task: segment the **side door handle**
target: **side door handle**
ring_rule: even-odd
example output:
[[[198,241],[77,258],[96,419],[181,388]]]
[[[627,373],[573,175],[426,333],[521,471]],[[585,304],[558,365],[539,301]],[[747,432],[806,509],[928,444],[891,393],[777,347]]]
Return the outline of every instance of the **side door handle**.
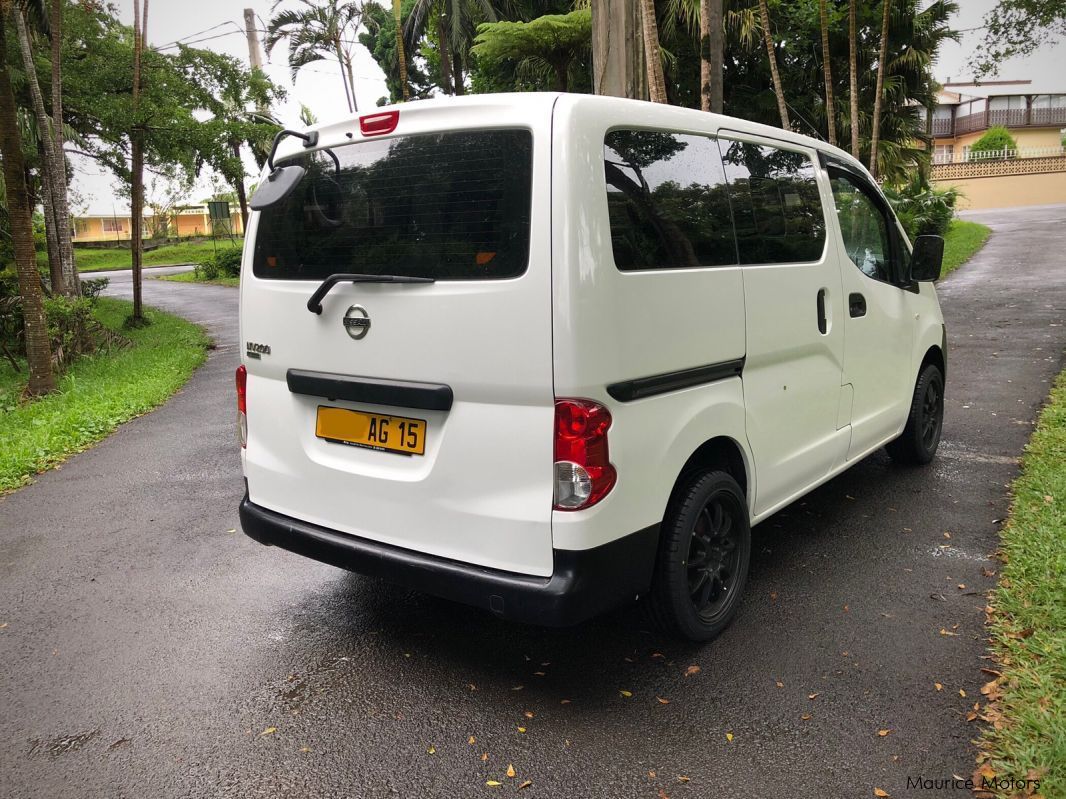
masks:
[[[826,290],[823,288],[818,291],[816,300],[817,312],[817,322],[819,332],[824,335],[827,333],[827,327],[826,306],[825,302],[826,298]]]
[[[853,318],[858,318],[866,315],[867,309],[865,297],[860,293],[851,293],[849,296],[849,315]]]

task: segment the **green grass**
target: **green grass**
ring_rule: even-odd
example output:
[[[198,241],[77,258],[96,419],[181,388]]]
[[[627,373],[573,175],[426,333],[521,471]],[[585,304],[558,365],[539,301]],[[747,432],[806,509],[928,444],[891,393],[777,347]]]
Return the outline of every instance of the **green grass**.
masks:
[[[1066,371],[1058,378],[1025,453],[1022,473],[1012,487],[1013,500],[1010,515],[1002,534],[1000,582],[991,599],[990,630],[993,649],[1003,674],[985,698],[994,699],[997,692],[1002,695],[985,710],[986,718],[994,723],[983,732],[982,749],[989,757],[988,763],[996,775],[1023,778],[1030,769],[1043,770],[1039,794],[1047,799],[1066,798]],[[1014,795],[1013,791],[1002,791],[1002,796]]]
[[[199,279],[194,271],[187,272],[170,275],[164,275],[153,278],[160,280],[187,283],[199,283],[235,287],[239,286],[239,277],[222,277],[215,279]]]
[[[131,346],[79,359],[58,379],[59,391],[32,401],[19,401],[26,382],[26,368],[17,374],[6,361],[0,363],[0,495],[30,482],[34,474],[53,467],[111,433],[120,424],[152,409],[170,397],[205,359],[209,338],[200,327],[177,317],[151,308],[144,311],[152,324],[138,329],[120,330],[132,307],[128,301],[100,298],[97,307],[97,319],[133,341]]]
[[[213,255],[217,246],[220,251],[225,248],[238,247],[243,245],[239,238],[235,244],[228,239],[215,242],[209,240],[197,242],[193,241],[164,245],[144,252],[143,265],[148,266],[172,265],[198,262]],[[75,247],[75,262],[79,271],[106,271],[132,268],[131,257],[129,248],[118,247],[105,249],[82,248]],[[38,264],[46,270],[48,266],[47,253],[39,252],[37,256]]]
[[[941,278],[945,277],[967,261],[983,247],[992,231],[989,227],[975,222],[958,219],[953,219],[945,238],[945,246]]]

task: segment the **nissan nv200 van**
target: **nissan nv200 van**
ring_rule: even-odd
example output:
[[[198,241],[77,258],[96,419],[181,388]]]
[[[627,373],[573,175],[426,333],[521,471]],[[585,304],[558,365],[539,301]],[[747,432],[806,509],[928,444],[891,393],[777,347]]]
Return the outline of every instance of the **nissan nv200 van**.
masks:
[[[544,625],[571,625],[643,596],[668,632],[693,640],[711,639],[733,619],[747,577],[753,526],[883,446],[898,461],[920,465],[933,458],[942,431],[946,334],[932,279],[939,277],[943,240],[932,236],[909,241],[882,192],[863,166],[842,150],[788,131],[694,110],[603,96],[529,92],[413,102],[304,132],[282,131],[252,204],[242,264],[239,325],[244,356],[236,377],[245,493],[240,509],[243,530],[261,543],[487,610],[500,617]]]

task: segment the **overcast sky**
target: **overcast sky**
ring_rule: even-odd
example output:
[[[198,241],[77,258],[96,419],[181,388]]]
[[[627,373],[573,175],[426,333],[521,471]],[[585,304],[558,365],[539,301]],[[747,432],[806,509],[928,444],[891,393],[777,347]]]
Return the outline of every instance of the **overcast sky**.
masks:
[[[247,61],[248,49],[244,31],[243,8],[251,8],[256,12],[262,39],[265,20],[270,18],[273,0],[153,0],[149,3],[148,40],[151,45],[162,46],[178,40],[226,53]],[[301,103],[308,106],[322,123],[348,115],[338,66],[333,61],[324,61],[301,68],[294,86],[290,78],[285,45],[281,44],[266,61],[265,70],[270,78],[288,91],[287,101],[273,110],[283,123],[297,126]],[[960,44],[949,43],[942,51],[934,70],[939,81],[964,79],[969,76],[965,68],[970,55],[981,45],[983,16],[994,4],[996,0],[957,0],[961,8],[952,25],[963,31]],[[114,179],[86,159],[76,158],[74,186],[81,201],[75,204],[74,213],[111,213],[115,207],[120,212],[129,205],[115,198]],[[1053,48],[1046,48],[1032,57],[1008,62],[1001,66],[999,79],[1015,79],[1064,74],[1063,65],[1066,61],[1066,44]],[[355,72],[357,101],[361,110],[373,108],[378,98],[386,94],[384,75],[364,48],[358,47],[356,55]],[[197,202],[211,193],[211,176],[204,174],[189,199]],[[132,0],[117,0],[122,20],[132,25]],[[1062,90],[1066,92],[1066,80],[1064,76]]]

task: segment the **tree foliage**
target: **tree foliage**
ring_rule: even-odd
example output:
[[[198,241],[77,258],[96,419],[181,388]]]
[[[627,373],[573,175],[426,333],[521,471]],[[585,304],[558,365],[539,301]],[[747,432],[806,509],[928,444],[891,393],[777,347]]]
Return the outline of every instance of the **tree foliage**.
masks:
[[[970,64],[976,77],[984,77],[997,74],[1001,62],[1013,57],[1028,55],[1045,45],[1056,43],[1059,38],[1066,37],[1066,0],[1000,0],[984,18],[985,38]]]
[[[570,71],[576,64],[583,67],[591,45],[591,9],[580,9],[564,15],[545,15],[528,22],[509,22],[483,23],[478,28],[478,35],[471,51],[482,66],[491,67],[506,61],[513,62],[519,70],[531,71],[541,67],[552,71],[555,91],[567,91],[570,84]]]

